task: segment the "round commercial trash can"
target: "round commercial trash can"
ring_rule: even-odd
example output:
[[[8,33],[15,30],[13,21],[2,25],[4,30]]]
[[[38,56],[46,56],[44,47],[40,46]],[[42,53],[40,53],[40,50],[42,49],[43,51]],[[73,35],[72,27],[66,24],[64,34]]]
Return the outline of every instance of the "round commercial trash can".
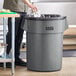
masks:
[[[57,15],[53,14],[55,15],[48,14],[50,15],[45,14],[43,15],[40,16],[42,17],[26,17],[27,23],[27,35],[26,33],[27,41],[27,69],[35,71],[40,71],[44,72],[53,71],[57,71],[61,69],[62,65],[62,57],[63,41],[63,34],[64,30],[68,27],[67,26],[66,16]]]

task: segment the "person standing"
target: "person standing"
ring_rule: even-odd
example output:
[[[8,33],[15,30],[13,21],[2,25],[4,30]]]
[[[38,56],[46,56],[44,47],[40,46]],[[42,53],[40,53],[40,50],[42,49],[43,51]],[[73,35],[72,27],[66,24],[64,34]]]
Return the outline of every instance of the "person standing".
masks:
[[[25,5],[26,5],[32,9],[32,11],[36,12],[38,10],[36,6],[29,2],[29,0],[4,0],[3,8],[6,9],[8,9],[14,12],[16,12],[20,14],[20,17],[19,18],[15,18],[15,65],[26,66],[26,63],[19,58],[20,54],[20,47],[23,37],[24,30],[21,28],[21,23],[26,14],[25,10],[26,12]],[[12,30],[11,27],[11,18],[8,18],[8,32],[6,36],[6,42],[8,45],[6,50],[7,54],[8,56],[11,49],[11,33],[12,35],[11,30]]]

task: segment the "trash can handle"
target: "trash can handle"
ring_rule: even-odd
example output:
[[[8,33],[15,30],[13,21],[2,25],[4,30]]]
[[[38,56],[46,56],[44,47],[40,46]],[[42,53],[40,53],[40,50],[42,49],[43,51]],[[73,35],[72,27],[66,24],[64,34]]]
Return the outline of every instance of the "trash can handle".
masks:
[[[65,23],[64,32],[68,27],[67,19],[65,19]]]

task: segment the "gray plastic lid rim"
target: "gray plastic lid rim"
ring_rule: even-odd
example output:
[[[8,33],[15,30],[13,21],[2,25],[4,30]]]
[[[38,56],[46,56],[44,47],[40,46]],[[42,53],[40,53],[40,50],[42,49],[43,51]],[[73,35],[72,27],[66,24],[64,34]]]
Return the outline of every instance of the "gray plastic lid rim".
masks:
[[[47,20],[45,21],[52,20],[61,20],[66,19],[66,16],[62,16],[57,14],[41,14],[41,17],[37,17],[26,15],[25,19],[30,20],[37,20],[44,21]]]

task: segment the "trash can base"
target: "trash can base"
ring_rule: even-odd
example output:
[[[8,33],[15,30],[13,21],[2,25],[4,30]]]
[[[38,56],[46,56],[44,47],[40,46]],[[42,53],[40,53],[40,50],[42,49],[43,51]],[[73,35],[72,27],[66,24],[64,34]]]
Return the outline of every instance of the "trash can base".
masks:
[[[61,71],[62,68],[60,68],[56,70],[41,70],[31,69],[27,68],[27,70],[38,72],[50,72]]]

